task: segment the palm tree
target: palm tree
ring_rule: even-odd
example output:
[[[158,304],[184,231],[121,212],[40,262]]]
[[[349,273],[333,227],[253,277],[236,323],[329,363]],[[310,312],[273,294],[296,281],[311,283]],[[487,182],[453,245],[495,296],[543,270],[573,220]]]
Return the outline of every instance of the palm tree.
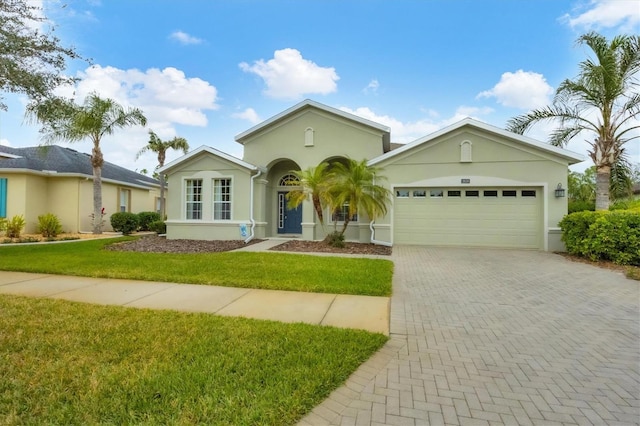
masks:
[[[333,211],[348,205],[348,211],[345,217],[340,235],[344,235],[351,218],[359,212],[364,212],[372,220],[387,213],[387,206],[390,201],[391,191],[377,183],[385,178],[380,175],[381,169],[377,167],[368,165],[366,160],[358,161],[349,158],[346,164],[338,162],[332,165],[330,190]]]
[[[189,151],[189,146],[185,138],[179,137],[175,137],[168,141],[163,141],[150,129],[149,134],[150,138],[148,144],[139,151],[136,156],[136,160],[143,154],[150,151],[157,153],[158,165],[157,169],[163,167],[165,163],[167,150],[171,149],[176,150],[180,150],[185,154]],[[158,178],[160,182],[160,213],[163,220],[165,216],[165,175],[160,172]]]
[[[290,191],[287,195],[288,203],[288,207],[292,209],[296,208],[305,200],[311,200],[316,214],[321,225],[324,229],[324,218],[323,211],[326,206],[330,204],[330,192],[329,192],[331,177],[329,173],[329,163],[323,162],[315,167],[310,167],[305,170],[294,170],[290,172],[296,177],[295,181],[289,183],[297,188]]]
[[[566,80],[561,83],[555,93],[553,105],[538,109],[512,119],[507,124],[508,130],[522,134],[534,124],[543,121],[556,121],[560,125],[550,134],[550,143],[556,146],[565,146],[572,138],[584,131],[594,134],[593,140],[588,142],[590,146],[588,153],[596,168],[596,210],[608,210],[611,169],[621,161],[624,154],[624,144],[638,137],[629,134],[640,127],[633,122],[640,110],[640,94],[638,90],[637,75],[640,70],[640,36],[621,35],[614,37],[609,43],[605,37],[594,32],[590,32],[578,38],[577,43],[587,45],[594,53],[596,60],[588,59],[580,63],[580,72],[576,80]]]
[[[100,145],[102,137],[106,135],[112,135],[116,130],[135,125],[146,125],[146,119],[141,110],[134,108],[125,108],[111,99],[104,99],[100,97],[95,92],[85,98],[83,105],[78,105],[70,100],[58,98],[48,99],[42,102],[32,103],[27,106],[27,117],[29,121],[39,123],[43,126],[40,131],[44,144],[52,144],[59,141],[76,142],[89,138],[93,143],[91,162],[93,170],[93,234],[102,234],[102,168],[104,160]]]

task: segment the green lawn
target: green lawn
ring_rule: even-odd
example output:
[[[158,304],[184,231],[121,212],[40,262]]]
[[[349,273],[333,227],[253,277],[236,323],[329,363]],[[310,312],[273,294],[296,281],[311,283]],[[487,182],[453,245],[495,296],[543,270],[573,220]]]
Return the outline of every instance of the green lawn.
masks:
[[[108,251],[102,248],[107,244],[131,238],[116,238],[56,244],[28,245],[0,245],[0,270],[32,272],[82,276],[215,285],[236,287],[379,296],[390,296],[393,265],[392,261],[376,259],[332,257],[278,253],[238,252],[191,254],[175,254]]]
[[[361,331],[195,314],[97,306],[57,300],[0,296],[0,424],[115,424],[292,425],[319,403],[387,340],[386,336]]]

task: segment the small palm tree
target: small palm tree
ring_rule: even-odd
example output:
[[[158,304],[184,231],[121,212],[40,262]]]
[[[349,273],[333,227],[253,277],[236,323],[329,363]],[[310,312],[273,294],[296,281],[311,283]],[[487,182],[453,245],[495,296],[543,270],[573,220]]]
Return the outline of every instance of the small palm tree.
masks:
[[[116,130],[136,125],[146,125],[146,118],[140,109],[134,108],[125,108],[111,99],[104,99],[100,97],[95,92],[86,97],[83,104],[79,106],[69,99],[53,98],[29,104],[26,111],[28,121],[42,124],[41,132],[44,144],[52,144],[59,141],[76,142],[89,138],[93,143],[91,162],[93,170],[93,234],[102,234],[102,168],[104,160],[100,145],[103,136],[113,134]]]
[[[624,154],[624,145],[639,136],[631,136],[632,132],[640,127],[633,122],[640,112],[640,94],[638,90],[637,76],[640,71],[640,36],[616,36],[609,43],[605,37],[594,32],[590,32],[578,38],[578,43],[587,45],[595,55],[595,60],[588,59],[580,63],[580,72],[576,80],[565,80],[558,87],[552,105],[511,119],[507,126],[508,130],[522,134],[534,124],[543,121],[559,122],[558,128],[551,134],[550,143],[557,146],[564,146],[574,137],[584,131],[593,134],[593,139],[588,142],[591,148],[588,152],[596,168],[596,210],[607,210],[610,198],[610,178],[613,167],[618,167],[617,172],[623,171],[621,167]]]
[[[164,166],[166,159],[166,153],[169,149],[180,150],[185,154],[189,151],[189,146],[185,138],[179,137],[175,137],[168,141],[163,141],[150,129],[149,134],[150,137],[147,145],[142,148],[136,155],[136,161],[142,155],[147,152],[152,152],[157,153],[158,164],[157,168],[160,168]],[[165,206],[165,175],[160,172],[158,178],[160,182],[160,213],[162,218],[164,219],[166,211]]]
[[[358,161],[349,158],[346,164],[336,162],[332,166],[330,189],[333,211],[348,204],[348,213],[345,217],[340,235],[344,235],[351,218],[359,212],[364,212],[372,220],[385,215],[390,201],[391,191],[378,183],[386,179],[380,175],[381,169],[377,167],[368,165],[366,160]]]
[[[288,207],[292,209],[296,208],[305,200],[311,200],[316,214],[321,225],[324,230],[324,218],[323,211],[326,206],[330,204],[330,192],[329,192],[331,177],[329,173],[329,164],[324,162],[315,167],[310,167],[305,170],[294,170],[290,172],[297,178],[288,184],[298,187],[287,193]]]

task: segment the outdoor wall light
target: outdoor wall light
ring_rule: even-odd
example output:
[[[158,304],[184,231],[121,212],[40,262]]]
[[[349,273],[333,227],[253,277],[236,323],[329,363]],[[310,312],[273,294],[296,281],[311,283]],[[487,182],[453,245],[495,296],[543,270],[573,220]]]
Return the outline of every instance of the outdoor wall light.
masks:
[[[558,184],[555,190],[555,196],[556,198],[565,197],[565,189],[563,188],[561,183],[558,183]]]

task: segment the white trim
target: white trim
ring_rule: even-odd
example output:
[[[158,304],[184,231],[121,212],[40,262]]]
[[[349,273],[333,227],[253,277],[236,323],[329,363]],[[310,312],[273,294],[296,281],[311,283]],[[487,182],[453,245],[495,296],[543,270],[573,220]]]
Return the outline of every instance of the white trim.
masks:
[[[64,178],[74,177],[89,180],[93,180],[93,175],[79,173],[65,172],[65,173],[53,171],[37,171],[32,169],[20,168],[0,168],[0,173],[7,174],[29,174],[39,176],[66,177]],[[102,177],[100,181],[107,183],[114,184],[120,186],[125,186],[133,188],[149,190],[155,187],[160,188],[159,184],[138,180],[142,184],[135,184],[128,182]]]
[[[235,136],[235,142],[243,144],[243,140],[252,134],[261,130],[286,117],[307,107],[313,107],[324,111],[361,124],[367,126],[380,130],[387,133],[390,133],[390,128],[375,122],[320,103],[309,99],[307,99],[279,113],[251,128]]]
[[[210,202],[211,208],[211,220],[214,222],[228,222],[234,219],[234,203],[233,201],[235,197],[233,192],[235,187],[234,182],[233,176],[218,176],[210,178],[211,188],[211,198]],[[230,219],[215,219],[215,180],[230,180],[229,186],[230,208],[229,215],[230,213]]]
[[[490,132],[528,146],[532,147],[563,158],[569,161],[569,164],[573,164],[587,160],[585,156],[565,149],[559,148],[549,144],[541,142],[532,138],[507,131],[499,128],[470,118],[466,118],[453,124],[389,152],[368,161],[368,165],[375,165],[388,159],[394,157],[415,147],[429,142],[441,136],[467,126]]]
[[[158,172],[168,174],[167,171],[188,160],[204,152],[223,159],[243,168],[253,171],[259,170],[256,166],[239,159],[216,149],[205,145],[203,145],[186,154],[158,169]]]

